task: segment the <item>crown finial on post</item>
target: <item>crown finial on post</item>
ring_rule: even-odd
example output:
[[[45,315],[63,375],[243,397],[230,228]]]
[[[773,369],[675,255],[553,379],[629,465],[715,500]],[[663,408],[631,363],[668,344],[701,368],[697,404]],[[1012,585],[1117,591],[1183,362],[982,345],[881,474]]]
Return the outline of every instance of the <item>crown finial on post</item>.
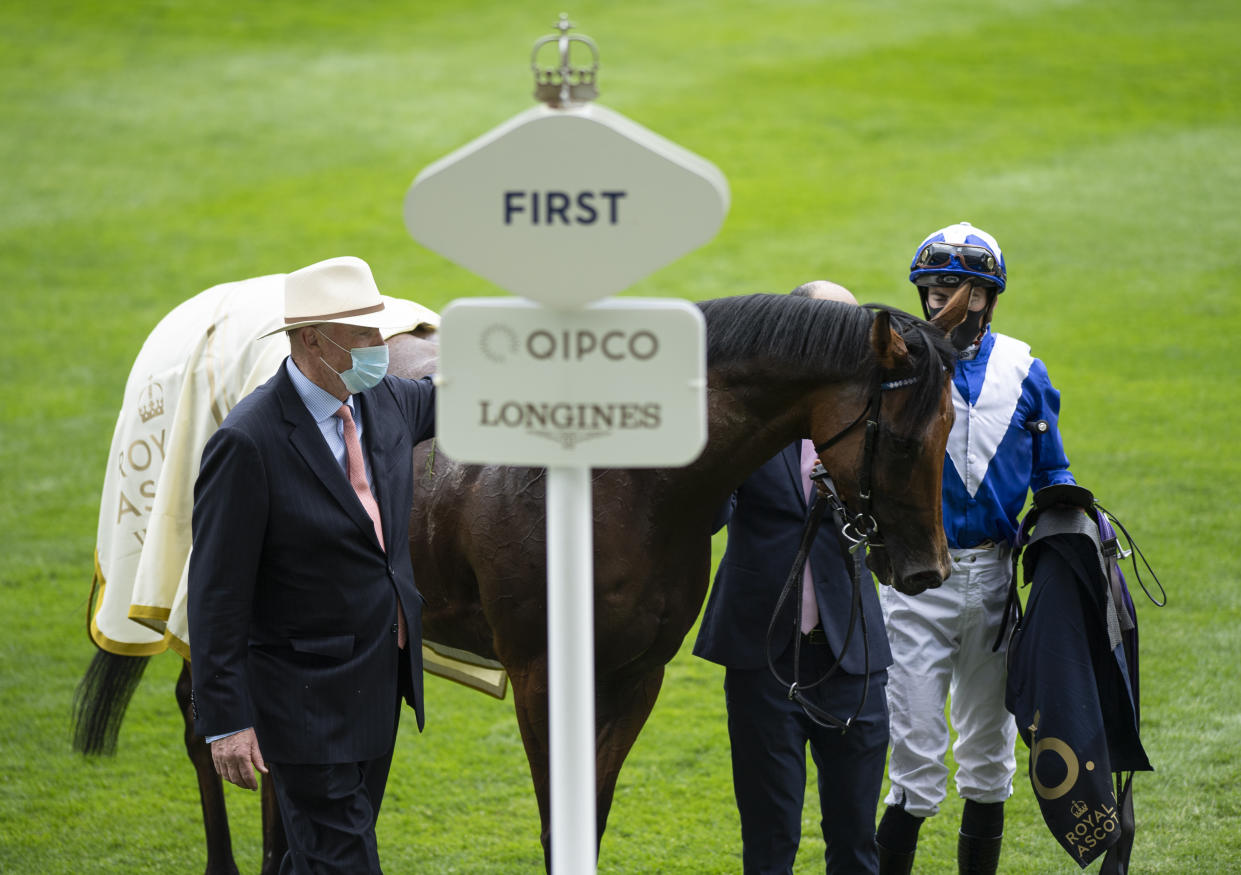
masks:
[[[534,95],[536,99],[556,108],[562,108],[575,104],[592,101],[598,95],[597,82],[597,73],[599,65],[599,55],[595,42],[583,35],[570,35],[569,31],[575,26],[568,18],[568,14],[562,12],[555,26],[559,33],[540,38],[535,42],[531,56],[531,67],[535,81]],[[570,60],[570,49],[573,42],[584,44],[590,51],[593,62],[590,66],[573,66]],[[553,67],[539,67],[538,55],[543,46],[555,42],[558,47],[558,64]]]

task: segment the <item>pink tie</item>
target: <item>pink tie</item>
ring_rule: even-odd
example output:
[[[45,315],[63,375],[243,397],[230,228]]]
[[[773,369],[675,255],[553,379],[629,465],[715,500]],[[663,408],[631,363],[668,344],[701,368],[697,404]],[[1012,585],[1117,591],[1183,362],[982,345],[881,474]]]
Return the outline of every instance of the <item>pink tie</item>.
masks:
[[[809,557],[804,568],[801,596],[801,631],[808,634],[820,621]],[[804,439],[802,443],[801,464],[802,477],[808,506],[812,501],[816,488],[809,476],[818,458],[814,448],[814,441]]]
[[[335,413],[343,421],[343,433],[346,449],[348,478],[363,507],[371,519],[381,547],[386,549],[382,529],[380,513],[367,479],[362,451],[355,424],[349,406],[343,404]],[[406,643],[406,629],[403,611],[398,609],[398,646],[403,649]]]

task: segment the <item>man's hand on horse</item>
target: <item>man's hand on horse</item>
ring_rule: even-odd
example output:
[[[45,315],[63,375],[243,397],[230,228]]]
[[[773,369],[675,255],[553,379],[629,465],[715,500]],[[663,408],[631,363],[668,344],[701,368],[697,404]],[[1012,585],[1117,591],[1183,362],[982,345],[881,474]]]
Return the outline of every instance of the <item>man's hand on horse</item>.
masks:
[[[258,789],[258,783],[254,773],[254,769],[265,775],[269,773],[260,750],[254,730],[249,728],[240,732],[213,741],[210,746],[215,769],[222,778],[242,788],[253,790]]]

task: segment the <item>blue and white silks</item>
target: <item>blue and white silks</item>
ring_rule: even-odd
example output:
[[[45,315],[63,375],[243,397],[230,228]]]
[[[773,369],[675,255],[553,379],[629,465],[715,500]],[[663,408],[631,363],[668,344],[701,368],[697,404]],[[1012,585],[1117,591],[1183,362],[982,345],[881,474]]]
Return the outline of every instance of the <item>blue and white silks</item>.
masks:
[[[1026,343],[987,329],[974,358],[958,362],[953,382],[954,423],[948,440],[943,479],[944,526],[950,549],[973,547],[988,539],[1012,544],[1017,534],[1019,517],[1028,493],[1049,485],[1074,482],[1058,429],[1059,393],[1052,385],[1043,362],[1032,356]],[[1036,431],[1032,425],[1040,420],[1047,424],[1046,431]]]

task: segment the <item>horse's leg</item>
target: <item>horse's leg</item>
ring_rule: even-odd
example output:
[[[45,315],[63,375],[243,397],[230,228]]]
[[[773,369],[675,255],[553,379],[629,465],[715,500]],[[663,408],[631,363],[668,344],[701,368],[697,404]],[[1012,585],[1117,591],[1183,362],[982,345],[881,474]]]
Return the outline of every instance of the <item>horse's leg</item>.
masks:
[[[662,684],[664,669],[662,665],[636,678],[627,675],[622,682],[612,679],[602,683],[597,678],[596,709],[596,797],[597,851],[603,835],[621,766],[650,714]],[[537,671],[510,671],[517,718],[529,764],[542,826],[541,837],[547,869],[551,870],[550,763],[548,732],[549,722],[546,659],[540,661]]]
[[[260,875],[274,875],[279,872],[281,864],[288,847],[287,838],[281,816],[273,782],[270,776],[263,776],[261,784],[261,798],[263,845],[262,865]]]
[[[205,875],[239,875],[232,853],[231,840],[221,778],[216,773],[208,744],[193,731],[193,714],[190,701],[192,685],[189,663],[185,661],[175,687],[177,700],[185,723],[184,739],[187,753],[196,771],[207,843],[207,860]]]
[[[596,800],[597,840],[601,843],[621,767],[649,716],[660,690],[664,674],[663,664],[635,678],[629,674],[623,678],[597,679],[596,706]]]
[[[551,871],[550,761],[547,665],[546,655],[536,661],[536,665],[519,669],[514,666],[506,666],[513,689],[515,712],[526,753],[537,802],[541,824],[541,840],[547,872]]]

